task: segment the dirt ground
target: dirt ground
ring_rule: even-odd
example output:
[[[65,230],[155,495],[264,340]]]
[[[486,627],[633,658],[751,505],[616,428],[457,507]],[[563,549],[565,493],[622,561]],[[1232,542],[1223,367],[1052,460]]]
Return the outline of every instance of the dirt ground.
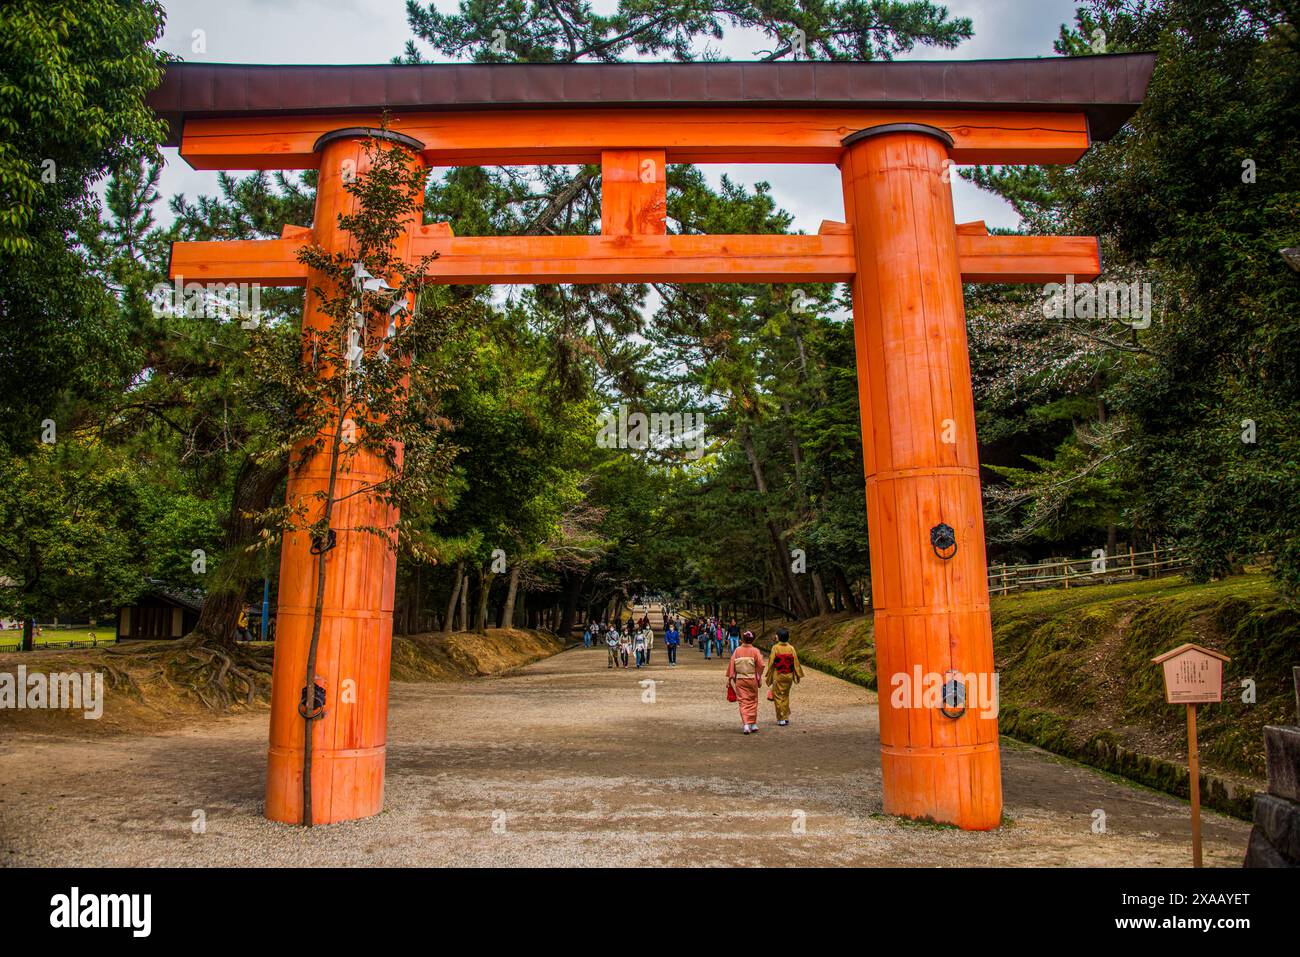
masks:
[[[1003,745],[1006,826],[981,834],[901,821],[881,815],[878,735],[873,693],[811,670],[795,692],[792,725],[778,729],[764,700],[761,734],[742,736],[736,707],[723,699],[723,666],[684,646],[675,670],[658,647],[648,669],[608,670],[604,647],[571,650],[503,676],[450,683],[393,683],[385,812],[375,818],[306,831],[262,819],[267,714],[217,719],[163,734],[81,737],[6,734],[0,742],[0,866],[530,865],[1187,866],[1190,862],[1188,805],[1008,740]],[[1249,830],[1245,823],[1208,812],[1204,822],[1206,866],[1240,867]],[[1105,812],[1105,833],[1093,833],[1094,811]]]

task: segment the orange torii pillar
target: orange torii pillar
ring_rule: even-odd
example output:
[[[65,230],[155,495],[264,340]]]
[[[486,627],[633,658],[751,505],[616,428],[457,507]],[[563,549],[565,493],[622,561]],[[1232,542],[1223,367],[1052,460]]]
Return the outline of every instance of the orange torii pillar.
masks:
[[[967,696],[992,686],[993,658],[974,410],[959,261],[949,178],[951,137],[942,130],[904,122],[872,127],[846,137],[841,167],[847,219],[853,230],[857,268],[852,290],[870,545],[884,812],[954,824],[968,830],[998,827],[1002,809],[996,709],[970,696],[968,709],[954,695],[943,709],[923,697],[924,687],[955,680]],[[955,554],[944,533],[945,524],[955,533]]]
[[[396,558],[381,536],[352,528],[394,528],[398,515],[386,505],[362,493],[336,504],[332,525],[339,529],[334,547],[317,556],[307,531],[286,533],[282,546],[265,814],[271,820],[289,823],[302,822],[303,792],[304,717],[299,713],[313,624],[318,562],[325,561],[326,575],[321,631],[315,673],[326,693],[325,717],[312,721],[312,824],[325,824],[378,814],[383,804],[388,696]],[[408,148],[417,164],[423,144],[413,138],[381,130],[348,128],[321,135],[315,147],[321,158],[313,229],[314,240],[328,253],[355,251],[349,233],[339,228],[338,216],[356,212],[359,204],[344,183],[370,166],[364,144],[373,137],[385,148]],[[309,522],[320,515],[322,503],[315,497],[328,487],[332,433],[304,468],[296,468],[301,447],[295,449],[288,480],[287,503],[305,505]],[[341,496],[384,479],[388,469],[381,458],[360,451],[341,465],[334,494]],[[331,281],[314,269],[308,273],[302,329],[326,331],[331,325],[315,289],[329,290]],[[412,206],[413,226],[418,226],[420,206]],[[409,228],[400,244],[409,245]]]

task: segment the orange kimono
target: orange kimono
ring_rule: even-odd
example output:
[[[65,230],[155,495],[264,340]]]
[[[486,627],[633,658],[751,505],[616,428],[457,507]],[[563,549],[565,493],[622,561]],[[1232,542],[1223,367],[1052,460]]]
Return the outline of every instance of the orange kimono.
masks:
[[[730,683],[734,684],[736,690],[741,718],[744,725],[751,726],[757,724],[759,686],[765,665],[761,652],[751,644],[743,644],[732,654],[726,674]]]

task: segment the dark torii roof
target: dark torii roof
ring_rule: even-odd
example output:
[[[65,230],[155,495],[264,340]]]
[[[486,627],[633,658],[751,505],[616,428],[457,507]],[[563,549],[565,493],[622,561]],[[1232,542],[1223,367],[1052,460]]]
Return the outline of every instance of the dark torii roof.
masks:
[[[327,113],[603,107],[704,107],[915,108],[989,110],[1056,110],[1086,113],[1092,141],[1109,139],[1140,105],[1156,62],[1152,53],[1072,57],[957,61],[624,63],[619,64],[260,65],[168,63],[161,85],[148,97],[149,105],[170,124],[169,145],[178,146],[184,119]]]

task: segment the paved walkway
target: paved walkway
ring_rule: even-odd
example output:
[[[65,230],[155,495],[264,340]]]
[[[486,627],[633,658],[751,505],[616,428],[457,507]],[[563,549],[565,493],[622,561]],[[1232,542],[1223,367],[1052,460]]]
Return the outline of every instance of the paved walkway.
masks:
[[[692,865],[1186,865],[1190,859],[1187,805],[1010,742],[1003,743],[1007,827],[987,834],[903,822],[882,816],[875,697],[864,689],[813,671],[795,690],[793,724],[778,729],[764,700],[760,735],[740,735],[737,707],[724,701],[723,665],[683,645],[680,667],[669,669],[659,636],[647,669],[608,670],[604,648],[574,649],[505,677],[453,684],[394,684],[392,695],[386,811],[374,819],[305,831],[261,819],[267,717],[263,714],[217,720],[175,734],[71,740],[49,737],[0,742],[0,862],[4,865]],[[1248,825],[1210,813],[1205,822],[1206,866],[1240,866]],[[1092,833],[1093,814],[1105,812],[1106,834]]]

